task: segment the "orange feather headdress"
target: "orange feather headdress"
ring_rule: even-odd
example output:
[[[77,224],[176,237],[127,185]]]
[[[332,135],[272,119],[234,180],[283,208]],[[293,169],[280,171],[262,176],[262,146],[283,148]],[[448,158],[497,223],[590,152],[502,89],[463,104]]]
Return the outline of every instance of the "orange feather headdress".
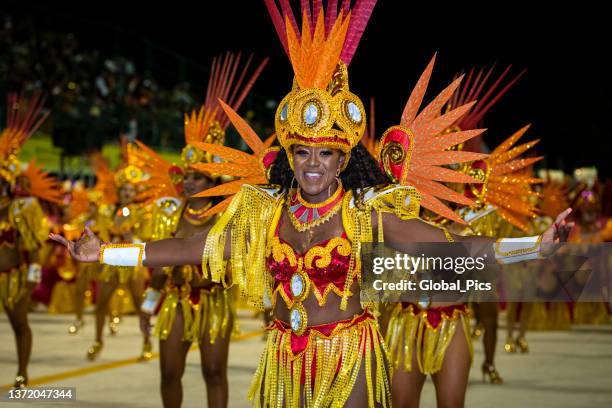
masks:
[[[185,137],[186,145],[181,154],[182,166],[170,163],[142,142],[138,141],[127,149],[128,161],[131,166],[139,170],[146,178],[141,184],[143,188],[136,199],[148,202],[163,197],[179,197],[182,193],[182,185],[185,168],[192,168],[197,171],[205,172],[214,177],[221,175],[236,176],[231,157],[223,153],[231,149],[223,146],[225,139],[225,132],[231,120],[221,111],[220,99],[227,100],[232,109],[239,109],[269,60],[264,58],[248,77],[253,55],[249,56],[245,64],[241,64],[241,55],[228,52],[222,57],[214,58],[204,103],[200,109],[185,115]],[[221,211],[225,206],[215,206],[213,213]],[[233,194],[232,190],[224,189],[225,194]]]
[[[99,153],[95,153],[90,158],[92,166],[95,172],[96,179],[96,183],[93,189],[100,197],[99,204],[113,205],[118,202],[117,189],[115,182],[115,176],[106,159]]]
[[[349,90],[347,67],[350,63],[376,2],[375,0],[357,0],[351,9],[348,1],[344,0],[338,11],[338,1],[329,1],[324,13],[322,1],[302,1],[302,26],[300,31],[296,22],[288,0],[280,0],[280,10],[274,0],[265,0],[274,25],[291,63],[295,77],[291,92],[282,100],[277,109],[275,117],[276,133],[280,143],[286,151],[289,158],[289,164],[293,166],[291,146],[295,144],[314,146],[325,146],[341,150],[349,157],[351,149],[358,144],[366,129],[366,114],[361,100]],[[349,160],[344,161],[345,168]]]
[[[22,95],[13,94],[8,95],[7,102],[7,125],[0,135],[0,177],[4,179],[13,186],[21,170],[18,157],[20,149],[33,133],[35,133],[48,116],[49,112],[43,112],[44,99],[40,93],[35,93],[29,101]]]
[[[204,103],[199,110],[192,111],[190,115],[185,114],[185,138],[186,144],[181,156],[185,165],[189,166],[199,163],[210,163],[216,160],[212,153],[203,151],[197,147],[197,143],[213,144],[223,146],[225,138],[225,131],[229,124],[229,120],[222,112],[219,105],[219,98],[225,101],[236,111],[242,104],[267,63],[268,57],[260,62],[247,80],[247,75],[253,58],[251,54],[240,70],[241,60],[241,53],[235,54],[228,52],[222,57],[214,57]]]
[[[21,193],[30,196],[35,196],[41,199],[58,204],[62,204],[62,193],[60,189],[59,184],[56,178],[51,176],[48,172],[44,171],[42,167],[38,166],[35,159],[32,159],[29,163],[26,170],[22,172],[18,179],[19,189],[24,191]]]

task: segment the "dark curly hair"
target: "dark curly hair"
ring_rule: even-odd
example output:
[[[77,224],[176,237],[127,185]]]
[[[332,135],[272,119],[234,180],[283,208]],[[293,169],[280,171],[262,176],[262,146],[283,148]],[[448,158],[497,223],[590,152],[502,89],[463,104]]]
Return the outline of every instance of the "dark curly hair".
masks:
[[[389,183],[389,180],[380,168],[375,160],[365,148],[360,143],[352,149],[350,159],[346,169],[340,174],[340,178],[345,189],[350,190]],[[291,169],[285,149],[281,148],[279,153],[272,165],[270,172],[270,183],[281,186],[285,190],[289,190],[294,176],[293,170]]]

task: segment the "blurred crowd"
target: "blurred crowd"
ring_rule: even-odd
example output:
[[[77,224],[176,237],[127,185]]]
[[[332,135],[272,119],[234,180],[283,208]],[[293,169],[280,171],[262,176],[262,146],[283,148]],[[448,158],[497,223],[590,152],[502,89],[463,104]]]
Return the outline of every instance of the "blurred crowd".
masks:
[[[0,88],[1,92],[43,90],[48,96],[47,106],[53,110],[47,128],[53,136],[54,144],[63,148],[66,155],[78,154],[101,146],[104,141],[115,140],[120,133],[131,139],[138,138],[151,145],[166,148],[182,146],[182,113],[194,107],[198,101],[188,83],[179,83],[168,89],[161,87],[151,72],[141,70],[131,59],[117,55],[106,55],[96,50],[89,50],[80,43],[78,37],[69,33],[35,30],[31,21],[4,15],[1,22],[0,37]]]

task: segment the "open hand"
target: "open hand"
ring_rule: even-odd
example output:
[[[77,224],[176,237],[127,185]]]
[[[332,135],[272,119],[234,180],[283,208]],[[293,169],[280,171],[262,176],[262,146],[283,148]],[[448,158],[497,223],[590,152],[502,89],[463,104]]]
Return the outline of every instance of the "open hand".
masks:
[[[96,262],[99,260],[99,256],[101,245],[100,239],[87,227],[86,227],[84,232],[78,241],[70,241],[60,235],[52,233],[48,236],[53,240],[67,248],[72,258],[80,262]]]
[[[568,208],[557,216],[554,222],[543,234],[541,244],[541,252],[543,256],[547,257],[553,254],[557,248],[558,244],[566,242],[572,229],[574,226],[574,222],[567,222],[566,219],[572,211],[572,209]]]

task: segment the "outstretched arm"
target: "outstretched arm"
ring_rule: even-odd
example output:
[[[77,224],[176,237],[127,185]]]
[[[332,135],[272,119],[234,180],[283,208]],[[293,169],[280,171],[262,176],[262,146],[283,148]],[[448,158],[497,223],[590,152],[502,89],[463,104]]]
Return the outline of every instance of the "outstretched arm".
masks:
[[[208,230],[200,234],[195,235],[185,238],[171,238],[147,243],[145,250],[146,252],[145,259],[143,265],[150,267],[176,266],[185,265],[200,265],[202,261],[202,256]]]
[[[419,249],[419,245],[424,243],[447,242],[451,241],[468,243],[467,247],[471,257],[485,257],[492,260],[496,259],[502,263],[510,263],[528,259],[523,255],[507,256],[502,253],[512,253],[518,249],[531,246],[537,249],[537,256],[550,256],[554,251],[556,243],[566,242],[573,225],[565,220],[571,212],[570,208],[558,215],[552,226],[540,237],[524,237],[513,240],[509,239],[498,240],[489,237],[471,236],[463,236],[447,233],[442,229],[418,219],[402,220],[389,213],[383,215],[383,229],[385,242],[395,249],[409,253]],[[508,250],[502,251],[495,251],[498,245]]]
[[[116,265],[133,266],[139,265],[137,261],[141,258],[143,266],[152,267],[157,267],[201,264],[204,247],[210,228],[197,235],[185,238],[174,238],[156,241],[145,244],[129,244],[124,248],[107,248],[93,232],[87,228],[79,241],[70,241],[60,235],[49,234],[53,240],[65,246],[74,259],[81,262],[99,262],[102,254],[104,258],[104,263]],[[123,254],[119,254],[126,263],[112,263],[110,254],[113,249],[117,253],[123,249]],[[230,240],[229,233],[225,248],[225,258],[229,257]]]

